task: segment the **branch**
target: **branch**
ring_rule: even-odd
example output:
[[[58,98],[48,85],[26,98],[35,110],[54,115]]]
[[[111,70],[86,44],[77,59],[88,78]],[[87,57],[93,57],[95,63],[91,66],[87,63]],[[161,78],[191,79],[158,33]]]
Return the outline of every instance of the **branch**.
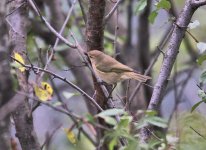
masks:
[[[55,78],[57,78],[68,84],[72,87],[78,91],[95,105],[98,109],[98,110],[103,111],[103,109],[97,104],[95,100],[86,93],[81,89],[77,86],[68,80],[64,77],[62,77],[54,73],[53,72],[46,69],[41,68],[31,65],[27,65],[23,64],[17,60],[12,56],[11,57],[12,59],[16,61],[24,67],[28,69],[32,69],[34,72],[37,71],[41,71],[47,73],[51,75]]]
[[[50,24],[41,14],[41,13],[37,7],[36,6],[34,2],[32,1],[34,0],[28,0],[28,1],[30,5],[37,14],[49,29],[54,35],[55,33],[55,37],[56,36],[67,45],[72,48],[76,48],[76,45],[74,45],[71,43],[57,32]]]
[[[13,14],[8,16],[9,24],[9,39],[11,46],[12,44],[11,52],[17,52],[22,54],[26,52],[26,41],[27,37],[28,21],[28,12],[27,5],[22,5],[24,6],[18,7],[25,1],[23,0],[15,0],[11,2],[8,5],[9,12],[13,12],[11,13]],[[16,136],[19,140],[21,147],[21,149],[25,150],[30,149],[40,150],[40,145],[38,141],[36,133],[34,129],[33,122],[33,118],[29,116],[28,115],[28,114],[30,110],[30,105],[27,97],[22,97],[24,102],[19,105],[12,114],[15,125],[16,132]],[[25,73],[27,72],[21,72],[18,70],[16,70],[16,73],[19,85],[19,89],[23,92],[25,93],[29,93],[28,77],[30,77]],[[16,9],[18,9],[18,11],[12,11]],[[24,59],[25,59],[25,55],[22,55]]]
[[[62,35],[63,32],[67,24],[67,22],[68,22],[72,12],[76,3],[76,0],[73,1],[75,2],[73,2],[71,7],[70,8],[66,18],[60,30],[59,34]],[[55,51],[57,44],[58,46],[59,40],[59,38],[57,37],[54,45],[53,48]]]
[[[150,63],[150,64],[146,70],[145,69],[144,75],[148,75],[151,70],[157,61],[158,58],[161,53],[160,49],[161,51],[165,46],[167,44],[168,40],[170,37],[173,30],[173,26],[169,27],[169,28],[163,37],[161,41],[159,46],[157,46],[157,48],[155,50],[156,54]],[[136,86],[129,99],[129,106],[130,106],[136,94],[139,90],[142,84],[143,83],[138,83],[138,85]]]
[[[29,95],[25,93],[20,92],[16,92],[19,94],[27,97],[34,101],[37,101],[39,103],[49,107],[56,111],[57,111],[66,115],[70,117],[71,119],[75,124],[78,123],[79,120],[82,120],[82,118],[78,115],[69,110],[64,110],[54,106],[51,104],[47,102],[40,101],[40,100],[34,97],[32,97]],[[85,136],[92,142],[92,144],[96,145],[96,143],[86,131],[81,127],[79,128],[82,128],[82,131]]]
[[[23,96],[27,97],[32,100],[35,101],[39,102],[39,103],[47,106],[51,108],[56,111],[60,112],[71,117],[71,118],[80,119],[82,118],[76,114],[75,114],[70,111],[66,111],[57,107],[56,107],[51,104],[47,102],[41,101],[38,99],[34,97],[28,95],[28,94],[18,91],[17,90],[17,94],[23,95]]]
[[[71,15],[71,14],[76,2],[76,0],[72,3],[72,5],[70,9],[64,22],[59,32],[59,35],[63,35],[62,34],[66,26],[67,22],[68,22]],[[46,63],[44,67],[44,69],[48,69],[47,68],[53,57],[56,47],[57,46],[59,42],[59,38],[57,37],[54,45],[52,49],[52,53],[51,53],[49,58]],[[40,78],[44,75],[43,71],[39,77]]]
[[[118,0],[114,6],[108,14],[106,15],[104,20],[104,24],[106,24],[113,14],[118,7],[118,6],[120,3],[121,2],[124,0]]]
[[[205,5],[206,5],[206,0],[191,0],[191,3],[193,7],[199,7]]]
[[[154,87],[153,93],[148,108],[150,110],[158,111],[160,106],[163,95],[164,95],[168,80],[169,77],[173,66],[178,54],[180,45],[183,38],[185,34],[187,26],[188,26],[193,15],[197,8],[194,8],[193,4],[192,4],[191,0],[187,0],[182,12],[177,20],[177,22],[173,24],[174,28],[173,32],[170,39],[168,48],[166,53],[165,54],[162,66],[161,67],[160,73],[158,77],[158,79]],[[143,128],[141,131],[141,141],[146,142],[150,139],[151,135],[146,129],[147,128]],[[148,125],[147,129],[149,127]]]
[[[82,0],[78,0],[82,13],[84,21],[85,24],[87,22],[87,18],[84,7],[83,8]]]

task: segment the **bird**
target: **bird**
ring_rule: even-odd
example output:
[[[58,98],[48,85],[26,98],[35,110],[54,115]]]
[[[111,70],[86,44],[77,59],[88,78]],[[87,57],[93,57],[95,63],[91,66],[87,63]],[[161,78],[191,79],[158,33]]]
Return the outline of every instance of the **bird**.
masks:
[[[132,79],[136,80],[140,82],[145,82],[150,79],[152,78],[138,73],[133,69],[119,62],[110,56],[98,50],[92,50],[86,53],[88,54],[88,55],[92,65],[92,67],[96,75],[102,80],[108,84],[112,85],[117,84],[117,83],[128,79]]]

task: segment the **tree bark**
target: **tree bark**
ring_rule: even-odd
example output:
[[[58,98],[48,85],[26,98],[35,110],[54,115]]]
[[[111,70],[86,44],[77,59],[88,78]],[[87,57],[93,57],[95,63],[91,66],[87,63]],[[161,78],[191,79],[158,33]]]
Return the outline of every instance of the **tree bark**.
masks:
[[[104,30],[104,19],[105,7],[106,3],[105,0],[89,0],[89,9],[87,15],[86,32],[86,37],[87,49],[88,51],[93,50],[98,50],[102,51],[104,50],[103,46]]]
[[[6,1],[5,0],[1,0],[3,1],[0,1],[0,21],[1,19],[0,26],[0,49],[0,110],[5,107],[5,104],[10,102],[9,101],[12,96],[12,81],[10,71],[9,59],[7,51],[8,47],[8,39],[6,35],[6,24],[4,20],[5,12],[5,6]],[[0,148],[5,150],[10,149],[10,143],[9,125],[10,121],[8,116],[1,119],[0,120]],[[6,112],[7,110],[3,111]]]
[[[12,52],[17,52],[23,56],[24,60],[26,60],[24,53],[26,52],[26,45],[28,18],[27,20],[28,14],[28,9],[26,4],[24,0],[15,0],[13,1],[8,1],[9,14],[10,13],[12,13],[8,16],[9,28],[9,38],[12,49]],[[40,150],[40,145],[37,139],[35,131],[34,132],[33,120],[32,116],[28,116],[29,113],[31,108],[30,107],[27,96],[24,99],[24,103],[19,105],[13,114],[13,118],[15,123],[16,131],[16,135],[20,142],[21,146],[23,150]],[[19,84],[19,90],[22,92],[29,94],[28,92],[29,88],[28,83],[28,75],[26,71],[24,72],[20,72],[17,68],[16,70],[17,77]]]
[[[88,76],[85,68],[78,68],[78,67],[71,70],[76,80],[78,86],[84,91],[90,95],[94,94],[93,93],[93,87],[91,81]],[[56,30],[59,32],[64,22],[65,17],[61,9],[61,1],[57,0],[58,1],[52,1],[47,0],[48,5],[49,5],[52,16],[51,23]],[[59,52],[59,53],[64,60],[68,67],[71,66],[75,65],[76,62],[81,62],[81,60],[79,57],[78,53],[71,50],[64,50],[66,51]],[[85,99],[85,101],[87,105],[88,110],[91,114],[95,114],[96,112],[96,108],[89,102]],[[54,44],[57,36],[51,35],[49,39],[50,39],[49,43],[52,44],[50,43]],[[47,40],[46,38],[43,39]],[[48,35],[50,33],[49,31]],[[44,36],[46,35],[41,35]],[[77,23],[76,21],[75,23]],[[85,82],[86,81],[88,82]]]
[[[106,3],[105,0],[90,0],[89,3],[89,9],[87,14],[86,33],[86,37],[87,51],[94,50],[98,50],[102,51],[104,50],[103,46],[104,30],[104,15]],[[102,91],[100,87],[97,83],[98,82],[94,81],[94,85],[95,89],[97,92],[96,96],[96,100],[100,106],[104,109],[106,105],[106,100]]]
[[[102,51],[104,50],[103,46],[104,32],[104,16],[106,4],[106,1],[104,0],[89,0],[89,9],[87,14],[86,33],[86,37],[87,51],[94,50],[98,50]],[[93,76],[95,90],[96,92],[95,99],[100,106],[101,107],[104,109],[106,108],[107,102],[106,98],[105,97],[101,88]],[[99,128],[98,133],[98,142],[104,135],[104,130],[100,130]],[[107,145],[105,142],[100,149],[102,150],[107,149]],[[99,120],[99,122],[103,123],[105,123],[101,121],[103,120]]]

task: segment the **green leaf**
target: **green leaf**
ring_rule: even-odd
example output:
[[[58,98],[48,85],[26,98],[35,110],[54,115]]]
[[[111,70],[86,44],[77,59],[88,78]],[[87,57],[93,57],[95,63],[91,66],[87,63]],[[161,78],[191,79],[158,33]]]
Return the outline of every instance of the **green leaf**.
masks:
[[[203,100],[196,103],[196,104],[192,106],[191,110],[191,114],[201,103],[205,102]]]
[[[143,119],[141,120],[137,123],[135,123],[136,128],[139,129],[140,129],[148,125],[147,121],[146,123]]]
[[[119,109],[115,108],[113,109],[108,109],[99,113],[99,114],[96,115],[98,116],[112,116],[124,114],[126,112],[122,109]]]
[[[139,0],[137,3],[136,7],[135,14],[137,14],[143,10],[147,5],[147,0]]]
[[[153,116],[157,115],[157,112],[153,110],[148,110],[144,113],[147,113],[145,114],[149,116]]]
[[[125,128],[128,127],[131,121],[132,121],[132,117],[130,116],[125,116],[127,117],[124,116],[120,118],[120,122],[118,124],[118,128],[123,128],[121,127]]]
[[[146,117],[145,120],[147,123],[154,125],[158,127],[165,128],[167,127],[167,121],[166,121],[163,119],[159,117],[155,116],[151,117]]]
[[[95,120],[94,116],[90,114],[86,114],[86,118],[88,122],[93,123],[95,122]]]
[[[98,116],[103,119],[104,119],[104,121],[108,124],[115,126],[117,123],[117,122],[113,117],[107,116]]]
[[[202,64],[206,59],[206,53],[205,55],[201,55],[197,60],[198,65],[202,65]]]
[[[151,12],[151,15],[150,13],[148,20],[149,18],[149,22],[153,24],[155,20],[155,18],[156,18],[158,14],[157,10],[155,10]]]
[[[123,150],[137,150],[138,146],[138,141],[136,140],[129,140],[128,143],[124,148],[125,149],[120,149]]]
[[[117,140],[118,139],[114,138],[110,141],[109,146],[109,150],[114,150],[114,148],[117,144]]]
[[[205,82],[206,84],[206,71],[205,71],[201,74],[200,78],[200,82],[204,84]],[[204,91],[203,90],[203,92],[204,92]]]
[[[164,9],[169,10],[171,7],[171,5],[169,1],[167,0],[161,0],[157,5],[157,9],[159,10],[160,9]]]

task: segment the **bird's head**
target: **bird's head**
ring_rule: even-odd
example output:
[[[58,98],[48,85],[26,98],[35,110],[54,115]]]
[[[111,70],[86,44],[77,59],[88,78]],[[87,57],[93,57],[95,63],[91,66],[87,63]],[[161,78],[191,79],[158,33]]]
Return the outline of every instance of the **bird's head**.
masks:
[[[105,53],[100,52],[102,51],[97,50],[93,50],[91,51],[90,51],[87,53],[89,57],[91,60],[92,61],[97,62],[95,61],[101,60],[101,59],[104,54]]]

